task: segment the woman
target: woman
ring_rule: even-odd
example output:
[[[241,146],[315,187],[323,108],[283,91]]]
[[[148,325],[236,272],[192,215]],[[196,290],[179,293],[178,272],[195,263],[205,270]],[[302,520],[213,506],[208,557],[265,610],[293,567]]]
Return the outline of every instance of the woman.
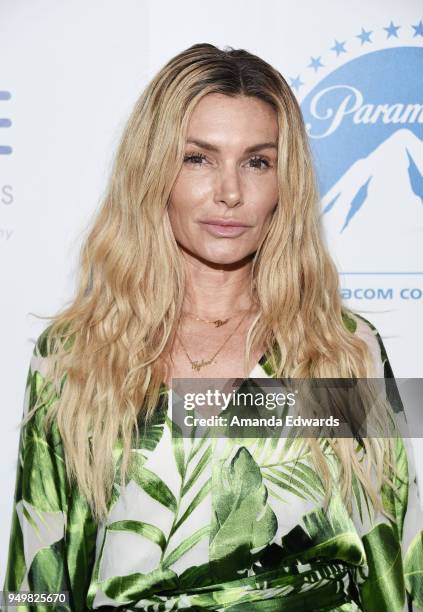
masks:
[[[171,434],[170,387],[174,378],[265,377],[393,377],[381,338],[371,323],[347,310],[341,301],[337,273],[320,236],[317,190],[300,109],[281,73],[245,50],[220,50],[209,44],[197,44],[177,55],[159,72],[140,97],[124,131],[107,194],[83,249],[79,288],[73,303],[57,316],[37,342],[29,372],[5,591],[69,592],[70,603],[56,609],[147,610],[407,610],[413,604],[422,607],[422,529],[412,463],[407,461],[403,441],[334,439],[328,445],[309,438],[300,456],[267,441],[242,445],[232,441],[222,454],[208,436],[192,441]]]

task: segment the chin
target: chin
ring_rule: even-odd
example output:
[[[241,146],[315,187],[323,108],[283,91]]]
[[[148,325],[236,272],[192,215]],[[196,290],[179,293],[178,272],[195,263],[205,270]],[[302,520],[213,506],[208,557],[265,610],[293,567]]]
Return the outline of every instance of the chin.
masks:
[[[229,244],[225,249],[222,244],[220,248],[203,248],[207,245],[198,245],[199,249],[194,247],[189,248],[180,242],[179,243],[179,247],[190,256],[197,259],[203,263],[214,266],[236,266],[244,263],[248,260],[253,258],[255,250],[241,249],[230,248]]]
[[[247,260],[253,257],[253,253],[234,253],[229,252],[225,253],[221,252],[217,253],[212,253],[209,252],[205,253],[199,253],[197,256],[203,261],[213,265],[222,265],[229,266],[238,264],[243,263]]]

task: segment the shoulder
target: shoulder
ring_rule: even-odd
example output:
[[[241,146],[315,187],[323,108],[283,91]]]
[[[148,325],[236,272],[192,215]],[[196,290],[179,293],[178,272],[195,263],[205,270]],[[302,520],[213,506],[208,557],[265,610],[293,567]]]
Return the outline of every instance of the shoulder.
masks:
[[[50,326],[42,332],[36,340],[33,349],[30,362],[30,373],[37,372],[44,377],[47,375],[49,362],[49,358],[48,342],[50,330],[51,326]]]
[[[45,412],[50,405],[52,400],[56,398],[60,393],[59,388],[62,386],[56,383],[55,379],[57,340],[58,336],[57,331],[54,331],[53,325],[50,325],[39,335],[34,344],[27,372],[25,397],[24,398],[24,416],[37,404],[40,408],[39,413]]]
[[[385,364],[387,360],[386,352],[380,335],[376,327],[368,320],[363,316],[349,310],[347,311],[343,311],[343,317],[344,323],[348,329],[356,335],[366,343],[373,358],[375,365],[375,377],[385,377]]]
[[[60,352],[69,350],[74,340],[74,336],[69,336],[66,332],[66,326],[53,324],[44,329],[35,342],[31,362],[36,366],[40,366],[41,369],[45,368],[47,363],[52,362],[55,357]]]

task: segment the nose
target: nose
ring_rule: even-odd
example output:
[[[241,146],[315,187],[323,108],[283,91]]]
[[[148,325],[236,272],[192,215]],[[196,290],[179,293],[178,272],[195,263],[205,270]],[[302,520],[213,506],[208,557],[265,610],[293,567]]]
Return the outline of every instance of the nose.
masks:
[[[230,166],[232,167],[227,166],[221,168],[216,179],[217,182],[215,192],[215,201],[219,204],[225,204],[227,207],[232,208],[242,203],[242,195],[239,175],[236,167]]]

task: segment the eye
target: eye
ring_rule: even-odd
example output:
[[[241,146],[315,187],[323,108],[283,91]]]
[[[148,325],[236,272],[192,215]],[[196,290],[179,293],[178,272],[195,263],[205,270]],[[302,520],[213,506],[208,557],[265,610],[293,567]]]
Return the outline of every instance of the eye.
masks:
[[[185,162],[189,162],[195,165],[203,165],[201,161],[206,159],[205,155],[201,153],[192,153],[194,154],[189,154],[184,157],[184,164]]]
[[[270,167],[270,165],[268,161],[264,158],[259,156],[255,156],[251,158],[250,158],[249,162],[253,162],[254,165],[252,166],[254,169],[261,170]],[[264,163],[266,167],[261,166],[262,163]]]
[[[249,159],[249,163],[253,164],[251,167],[255,170],[263,170],[270,167],[269,161],[259,155],[255,155]],[[207,160],[207,157],[202,153],[190,153],[184,156],[184,163],[188,163],[199,166],[205,164],[201,164],[203,160]]]

